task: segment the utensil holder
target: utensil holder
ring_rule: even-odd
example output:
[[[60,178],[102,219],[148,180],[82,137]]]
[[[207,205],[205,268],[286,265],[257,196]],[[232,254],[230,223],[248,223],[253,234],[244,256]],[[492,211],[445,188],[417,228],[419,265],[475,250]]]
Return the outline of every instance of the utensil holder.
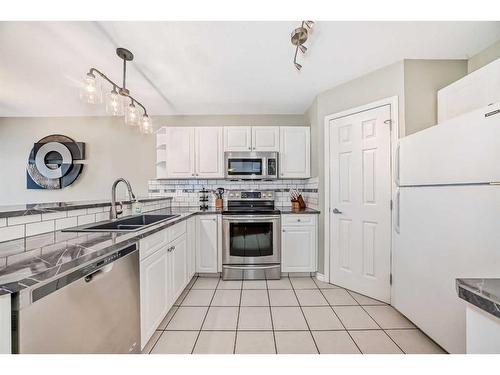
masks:
[[[215,199],[215,205],[216,209],[222,209],[223,207],[223,199]]]
[[[292,205],[292,209],[298,210],[299,208],[300,210],[300,204],[298,200],[294,201],[291,201]]]

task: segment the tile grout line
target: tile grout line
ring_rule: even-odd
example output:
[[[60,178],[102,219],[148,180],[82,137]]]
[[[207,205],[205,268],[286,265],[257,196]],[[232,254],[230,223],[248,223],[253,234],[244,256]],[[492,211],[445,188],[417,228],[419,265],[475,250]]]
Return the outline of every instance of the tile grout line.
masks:
[[[297,299],[299,306],[300,310],[305,321],[309,332],[317,351],[317,354],[320,354],[319,348],[313,335],[308,322],[302,308],[302,305],[299,300],[296,293],[295,288],[290,279],[290,283],[295,296]],[[323,297],[326,301],[326,299],[323,295]],[[317,286],[316,283],[312,282]],[[310,275],[309,278],[311,278]]]
[[[384,333],[401,351],[403,354],[407,354],[406,353],[392,338],[380,325],[369,313],[363,306],[364,305],[359,304],[359,305],[363,311],[367,314]],[[354,297],[350,294],[349,290],[347,290],[348,294],[354,299]]]
[[[181,305],[183,301],[186,297],[189,292],[196,281],[198,277],[196,275],[191,279],[195,279],[194,280],[191,285],[191,280],[190,281],[185,289],[186,290],[187,288],[188,292],[185,296],[184,296],[180,302],[180,305],[176,306],[177,307],[165,326],[165,329],[161,330],[162,333],[160,335],[153,345],[151,349],[148,353],[148,354],[152,354],[151,353],[156,346],[158,342],[163,335],[166,330],[167,327],[181,306]],[[175,305],[171,306],[175,308]],[[180,294],[184,293],[184,291]],[[168,316],[168,311],[167,314]]]
[[[220,282],[220,276],[214,289],[213,290],[212,298],[211,299],[208,307],[199,330],[198,329],[198,334],[193,345],[193,347],[191,353],[192,354],[194,354],[194,351],[200,335],[207,316],[211,306],[213,300],[215,296],[215,293]]]
[[[276,355],[278,354],[276,340],[274,327],[274,323],[272,313],[272,311],[270,299],[269,288],[268,283],[266,278],[266,289],[268,298],[269,306],[269,310],[271,322],[271,326],[273,337],[274,346]]]
[[[236,354],[236,349],[237,339],[238,333],[239,321],[241,306],[242,295],[243,287],[243,279],[241,282],[240,291],[240,295],[238,309],[237,319],[236,326],[236,330],[235,334],[233,350],[233,354]]]
[[[340,322],[344,329],[347,333],[358,350],[361,354],[364,354],[348,330],[344,323],[337,314],[333,307],[327,299],[327,301],[329,306],[333,312],[334,314]],[[315,282],[316,286],[317,285],[320,292],[326,300],[326,296],[323,293],[323,292]]]

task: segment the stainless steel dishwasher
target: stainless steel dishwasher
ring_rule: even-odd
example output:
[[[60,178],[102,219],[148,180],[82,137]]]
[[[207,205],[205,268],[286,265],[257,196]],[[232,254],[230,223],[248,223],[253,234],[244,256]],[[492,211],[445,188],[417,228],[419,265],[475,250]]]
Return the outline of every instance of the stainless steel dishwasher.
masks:
[[[139,252],[134,244],[76,270],[57,276],[50,280],[22,291],[13,298],[13,352],[18,353],[140,353],[140,304],[139,273]]]

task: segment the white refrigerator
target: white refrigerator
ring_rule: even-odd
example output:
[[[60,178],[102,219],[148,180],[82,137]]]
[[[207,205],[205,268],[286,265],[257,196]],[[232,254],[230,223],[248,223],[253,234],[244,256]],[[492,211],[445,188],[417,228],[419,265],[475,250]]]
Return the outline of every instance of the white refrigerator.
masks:
[[[452,119],[420,132],[401,139],[396,157],[396,177],[399,186],[395,196],[394,227],[392,305],[446,350],[451,353],[466,353],[465,302],[457,297],[455,278],[500,277],[500,102],[489,106]]]

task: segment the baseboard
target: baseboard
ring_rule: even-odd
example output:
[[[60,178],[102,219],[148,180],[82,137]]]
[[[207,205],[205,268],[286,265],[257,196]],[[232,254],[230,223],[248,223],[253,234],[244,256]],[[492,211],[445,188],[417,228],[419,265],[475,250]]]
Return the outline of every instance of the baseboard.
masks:
[[[316,275],[316,279],[320,281],[328,283],[329,282],[324,274],[317,272]]]

